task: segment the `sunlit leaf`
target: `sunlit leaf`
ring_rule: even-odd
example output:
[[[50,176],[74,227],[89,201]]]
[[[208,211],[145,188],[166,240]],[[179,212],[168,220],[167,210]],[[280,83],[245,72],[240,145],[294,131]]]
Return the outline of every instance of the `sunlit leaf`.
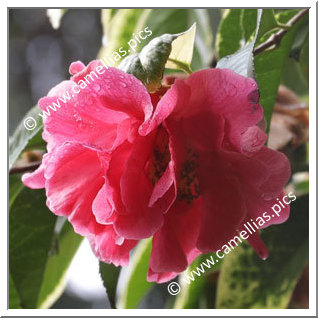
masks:
[[[142,299],[154,284],[154,283],[147,282],[147,278],[148,266],[151,250],[151,240],[144,240],[139,243],[135,250],[129,266],[127,270],[128,274],[124,276],[124,282],[123,293],[119,296],[118,303],[118,308],[129,308],[133,309],[138,307],[138,305]]]
[[[253,63],[253,51],[258,32],[259,25],[261,24],[262,18],[262,11],[263,10],[259,9],[257,14],[255,24],[256,22],[256,27],[254,39],[244,47],[235,53],[224,57],[217,63],[216,68],[223,68],[230,69],[243,76],[248,77],[253,77],[254,66]]]
[[[9,144],[9,170],[22,152],[24,150],[28,148],[27,146],[30,145],[29,149],[39,147],[37,148],[42,148],[45,144],[41,137],[42,129],[43,126],[42,121],[39,115],[40,110],[38,106],[36,105],[26,114],[16,129],[12,137],[10,137]],[[25,127],[25,123],[29,128],[34,126],[34,129],[29,130]],[[33,117],[34,121],[30,118]]]
[[[172,43],[172,49],[165,67],[173,69],[181,69],[183,64],[189,70],[192,60],[194,44],[196,29],[195,23],[190,29],[179,36]]]

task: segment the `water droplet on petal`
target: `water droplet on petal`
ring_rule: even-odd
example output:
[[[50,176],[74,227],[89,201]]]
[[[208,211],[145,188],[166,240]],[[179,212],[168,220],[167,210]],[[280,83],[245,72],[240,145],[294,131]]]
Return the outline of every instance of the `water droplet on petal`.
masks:
[[[77,113],[74,113],[75,122],[80,123],[82,122],[82,119],[80,115],[78,114],[80,113],[75,112]]]
[[[101,90],[101,86],[99,84],[95,84],[94,87],[94,88],[96,91],[100,91]]]
[[[117,245],[121,246],[124,242],[125,241],[124,237],[118,236],[117,236],[115,240],[116,245]]]
[[[237,93],[237,89],[233,84],[229,84],[229,86],[227,90],[228,95],[232,97],[236,95]]]

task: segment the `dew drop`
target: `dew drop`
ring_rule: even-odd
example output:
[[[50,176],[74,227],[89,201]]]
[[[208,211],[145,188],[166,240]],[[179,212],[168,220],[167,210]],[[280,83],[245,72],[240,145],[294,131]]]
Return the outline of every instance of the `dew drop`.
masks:
[[[234,96],[237,94],[237,88],[232,84],[230,84],[230,85],[227,92],[229,96],[233,97]]]
[[[75,122],[81,123],[79,122],[82,122],[82,120],[81,116],[77,113],[74,114]]]
[[[121,246],[124,242],[124,237],[117,236],[115,240],[115,244]]]
[[[99,84],[95,84],[94,87],[94,88],[96,91],[100,91],[101,90],[101,86]]]

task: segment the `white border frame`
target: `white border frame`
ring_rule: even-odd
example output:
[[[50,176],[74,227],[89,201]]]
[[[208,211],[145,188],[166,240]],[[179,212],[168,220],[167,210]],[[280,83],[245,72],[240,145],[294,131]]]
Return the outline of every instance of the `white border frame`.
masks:
[[[310,47],[309,56],[310,60],[309,85],[309,122],[309,136],[310,188],[309,202],[310,212],[309,237],[309,249],[310,253],[309,260],[309,309],[209,309],[119,309],[115,310],[107,309],[13,309],[7,309],[7,274],[8,266],[6,262],[1,261],[1,283],[0,314],[8,316],[102,316],[119,316],[123,315],[136,316],[160,316],[164,315],[183,316],[206,316],[210,315],[217,316],[271,316],[275,315],[282,316],[316,316],[316,164],[316,57],[316,2],[307,0],[301,1],[260,1],[256,2],[243,0],[239,2],[224,0],[221,8],[236,7],[237,3],[242,7],[263,7],[272,8],[311,7],[309,14],[309,40]],[[7,9],[12,8],[44,7],[53,8],[77,7],[79,2],[74,0],[58,0],[45,2],[37,0],[29,0],[26,7],[25,0],[16,0],[12,1],[6,1],[5,6],[1,5],[1,35],[2,43],[8,43],[7,36],[8,32]],[[4,82],[4,78],[7,78],[7,52],[3,48],[0,52],[2,67],[2,75],[0,88],[3,103],[0,112],[3,124],[0,126],[2,150],[7,148],[7,144],[4,140],[8,133],[8,123],[4,120],[7,116],[8,81]],[[1,216],[1,222],[0,240],[2,255],[7,254],[8,233],[6,210],[2,209]],[[7,181],[7,169],[4,170],[6,158],[2,155],[1,160],[1,190],[1,202],[7,202],[7,195],[3,183]],[[99,8],[111,3],[103,1],[91,0],[87,2],[81,2],[81,8]],[[185,2],[181,0],[169,1],[163,0],[159,3],[164,7],[184,7]],[[215,3],[209,1],[197,0],[194,4],[198,7],[207,8]],[[123,0],[118,3],[120,8],[131,8],[132,1]],[[133,2],[138,7],[149,7],[155,4],[145,1]],[[8,154],[6,149],[7,158]]]

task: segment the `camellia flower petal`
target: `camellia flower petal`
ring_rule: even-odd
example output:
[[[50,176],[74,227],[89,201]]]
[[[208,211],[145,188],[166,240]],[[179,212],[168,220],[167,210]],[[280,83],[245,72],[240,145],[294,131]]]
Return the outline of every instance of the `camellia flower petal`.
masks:
[[[89,74],[102,64],[94,60],[86,67],[79,61],[70,66],[71,79],[56,86],[39,103],[42,110],[46,110],[57,98],[63,96],[75,86],[79,92],[44,120],[44,131],[43,136],[48,143],[48,151],[37,171],[23,175],[23,183],[32,188],[46,188],[47,206],[54,214],[66,216],[78,233],[87,237],[95,254],[101,261],[123,266],[128,264],[130,250],[134,248],[140,239],[152,237],[152,250],[149,263],[148,280],[161,283],[172,279],[187,268],[199,254],[218,250],[242,229],[244,223],[258,218],[284,195],[283,189],[290,176],[289,162],[284,155],[265,146],[267,136],[257,125],[263,118],[263,110],[258,101],[257,83],[252,79],[243,77],[227,69],[209,69],[196,72],[186,78],[168,79],[171,85],[163,87],[151,95],[137,78],[111,67],[92,79]],[[266,258],[268,251],[256,232],[248,241],[262,258]],[[285,221],[289,215],[289,206],[283,210],[260,228]],[[83,83],[89,76],[91,83],[83,89]]]

